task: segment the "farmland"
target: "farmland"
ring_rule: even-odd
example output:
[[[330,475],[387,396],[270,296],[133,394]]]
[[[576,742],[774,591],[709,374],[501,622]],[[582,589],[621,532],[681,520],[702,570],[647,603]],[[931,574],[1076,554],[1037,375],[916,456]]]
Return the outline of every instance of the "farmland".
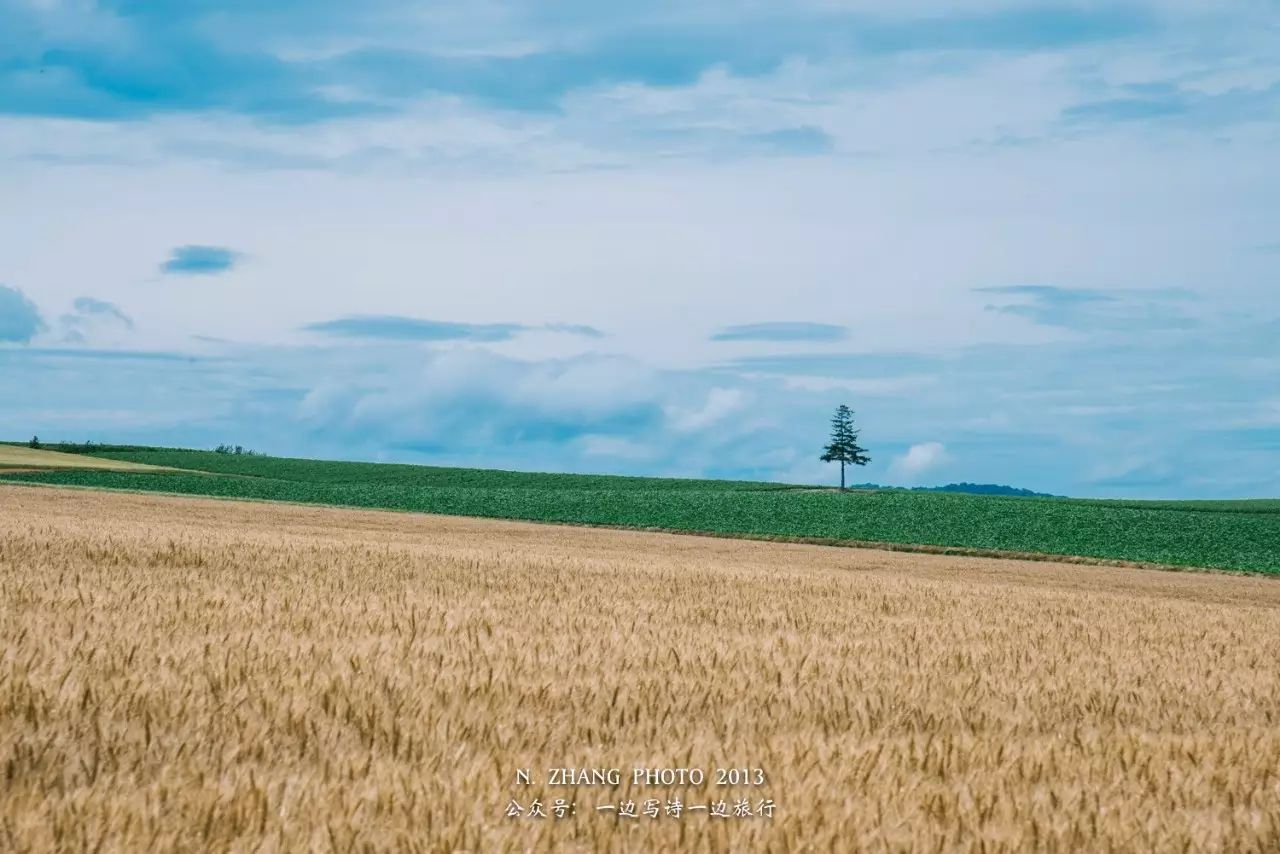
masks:
[[[982,496],[885,490],[839,493],[758,482],[640,478],[336,462],[161,449],[103,450],[83,458],[184,469],[185,473],[74,470],[0,474],[0,478],[17,481],[487,517],[698,532],[738,536],[927,547],[958,552],[1036,554],[1273,573],[1280,572],[1280,501],[1147,502]]]
[[[559,845],[570,850],[1275,850],[1280,844],[1280,584],[1267,578],[898,553],[303,506],[0,486],[0,850],[529,850]],[[542,769],[562,767],[760,767],[765,785],[548,787]],[[774,801],[773,817],[714,818],[706,811],[667,816],[665,804],[733,803]],[[663,805],[658,819],[597,808],[653,799]],[[548,817],[506,817],[511,800],[544,803]],[[535,769],[534,786],[516,786],[516,769]],[[559,797],[577,805],[561,819],[550,810]]]
[[[125,460],[116,460],[8,444],[0,444],[0,471],[25,471],[83,469],[104,471],[108,470],[130,472],[163,471],[164,469],[148,464]]]

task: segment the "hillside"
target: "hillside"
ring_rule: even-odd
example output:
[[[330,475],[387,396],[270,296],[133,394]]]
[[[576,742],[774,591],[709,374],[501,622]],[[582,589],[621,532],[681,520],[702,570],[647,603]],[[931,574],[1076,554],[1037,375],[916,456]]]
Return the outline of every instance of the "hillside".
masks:
[[[1006,485],[962,482],[930,487],[919,486],[906,488],[910,491],[923,492],[942,492],[981,495],[996,495],[1016,497],[1036,497],[1045,498],[1064,497],[1051,494],[1038,492],[1023,488],[1018,488]],[[853,489],[899,489],[903,487],[891,487],[870,483],[854,484]]]
[[[836,543],[873,543],[892,548],[922,548],[958,553],[1068,556],[1097,561],[1122,561],[1280,573],[1280,502],[1139,502],[974,495],[948,492],[799,490],[782,484],[514,472],[409,465],[337,462],[169,449],[95,450],[91,459],[189,470],[184,472],[67,470],[0,474],[0,480],[473,516]]]
[[[126,471],[163,471],[160,467],[133,461],[119,460],[68,453],[42,448],[32,448],[24,445],[10,444],[0,444],[0,471],[22,471],[84,469]]]

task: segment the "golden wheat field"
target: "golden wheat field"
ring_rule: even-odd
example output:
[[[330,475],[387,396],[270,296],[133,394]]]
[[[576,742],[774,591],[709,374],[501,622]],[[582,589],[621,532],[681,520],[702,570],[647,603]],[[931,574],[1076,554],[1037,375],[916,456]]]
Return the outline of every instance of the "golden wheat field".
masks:
[[[163,471],[169,470],[159,467],[145,464],[112,460],[39,448],[0,444],[0,469],[21,470],[74,469],[106,470],[132,472]]]
[[[1280,842],[1280,583],[1268,579],[865,551],[399,514],[28,487],[0,487],[0,851],[545,850],[1278,850]],[[547,768],[620,769],[621,785],[548,786]],[[702,768],[702,786],[631,785],[633,768]],[[713,786],[717,768],[762,769],[764,785]],[[536,798],[547,817],[527,815]]]

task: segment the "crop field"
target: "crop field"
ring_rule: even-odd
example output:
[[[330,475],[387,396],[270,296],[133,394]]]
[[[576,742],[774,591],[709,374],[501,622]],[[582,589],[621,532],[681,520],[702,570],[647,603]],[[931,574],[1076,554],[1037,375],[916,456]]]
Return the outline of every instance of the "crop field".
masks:
[[[74,469],[128,471],[162,471],[162,469],[152,465],[132,461],[107,459],[7,444],[0,444],[0,471],[9,470],[57,470]]]
[[[1280,846],[1280,581],[1268,578],[901,553],[293,505],[0,485],[0,851],[572,850],[1277,850]],[[550,786],[546,768],[620,768],[620,784]],[[704,784],[640,786],[631,780],[632,768],[705,768]],[[762,784],[715,786],[716,768],[761,769]],[[531,785],[517,785],[517,770],[531,769]],[[547,816],[527,815],[535,799]]]
[[[770,483],[530,473],[290,459],[181,450],[106,450],[82,458],[185,469],[185,473],[74,470],[0,474],[6,480],[462,515],[773,538],[908,545],[961,552],[1030,554],[1280,573],[1280,501],[1114,501],[986,496],[889,490],[840,493]]]

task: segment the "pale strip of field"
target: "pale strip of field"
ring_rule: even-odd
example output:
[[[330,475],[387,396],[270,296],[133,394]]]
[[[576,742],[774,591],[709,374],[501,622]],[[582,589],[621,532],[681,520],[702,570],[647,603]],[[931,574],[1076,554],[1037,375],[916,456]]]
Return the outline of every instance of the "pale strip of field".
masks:
[[[0,850],[531,850],[558,846],[571,850],[1278,850],[1280,838],[1280,583],[1269,579],[854,550],[363,511],[2,486],[0,506]],[[768,784],[756,788],[547,787],[544,768],[639,766],[764,768]],[[736,804],[774,800],[774,818],[644,817],[645,800]],[[505,818],[512,797],[525,807],[537,796],[549,814],[557,797],[577,804],[566,818]],[[637,819],[595,809],[634,800]],[[516,769],[533,768],[534,786],[515,786]]]
[[[172,470],[145,464],[112,460],[88,456],[27,447],[0,444],[0,470],[87,469],[125,471],[161,471]]]

